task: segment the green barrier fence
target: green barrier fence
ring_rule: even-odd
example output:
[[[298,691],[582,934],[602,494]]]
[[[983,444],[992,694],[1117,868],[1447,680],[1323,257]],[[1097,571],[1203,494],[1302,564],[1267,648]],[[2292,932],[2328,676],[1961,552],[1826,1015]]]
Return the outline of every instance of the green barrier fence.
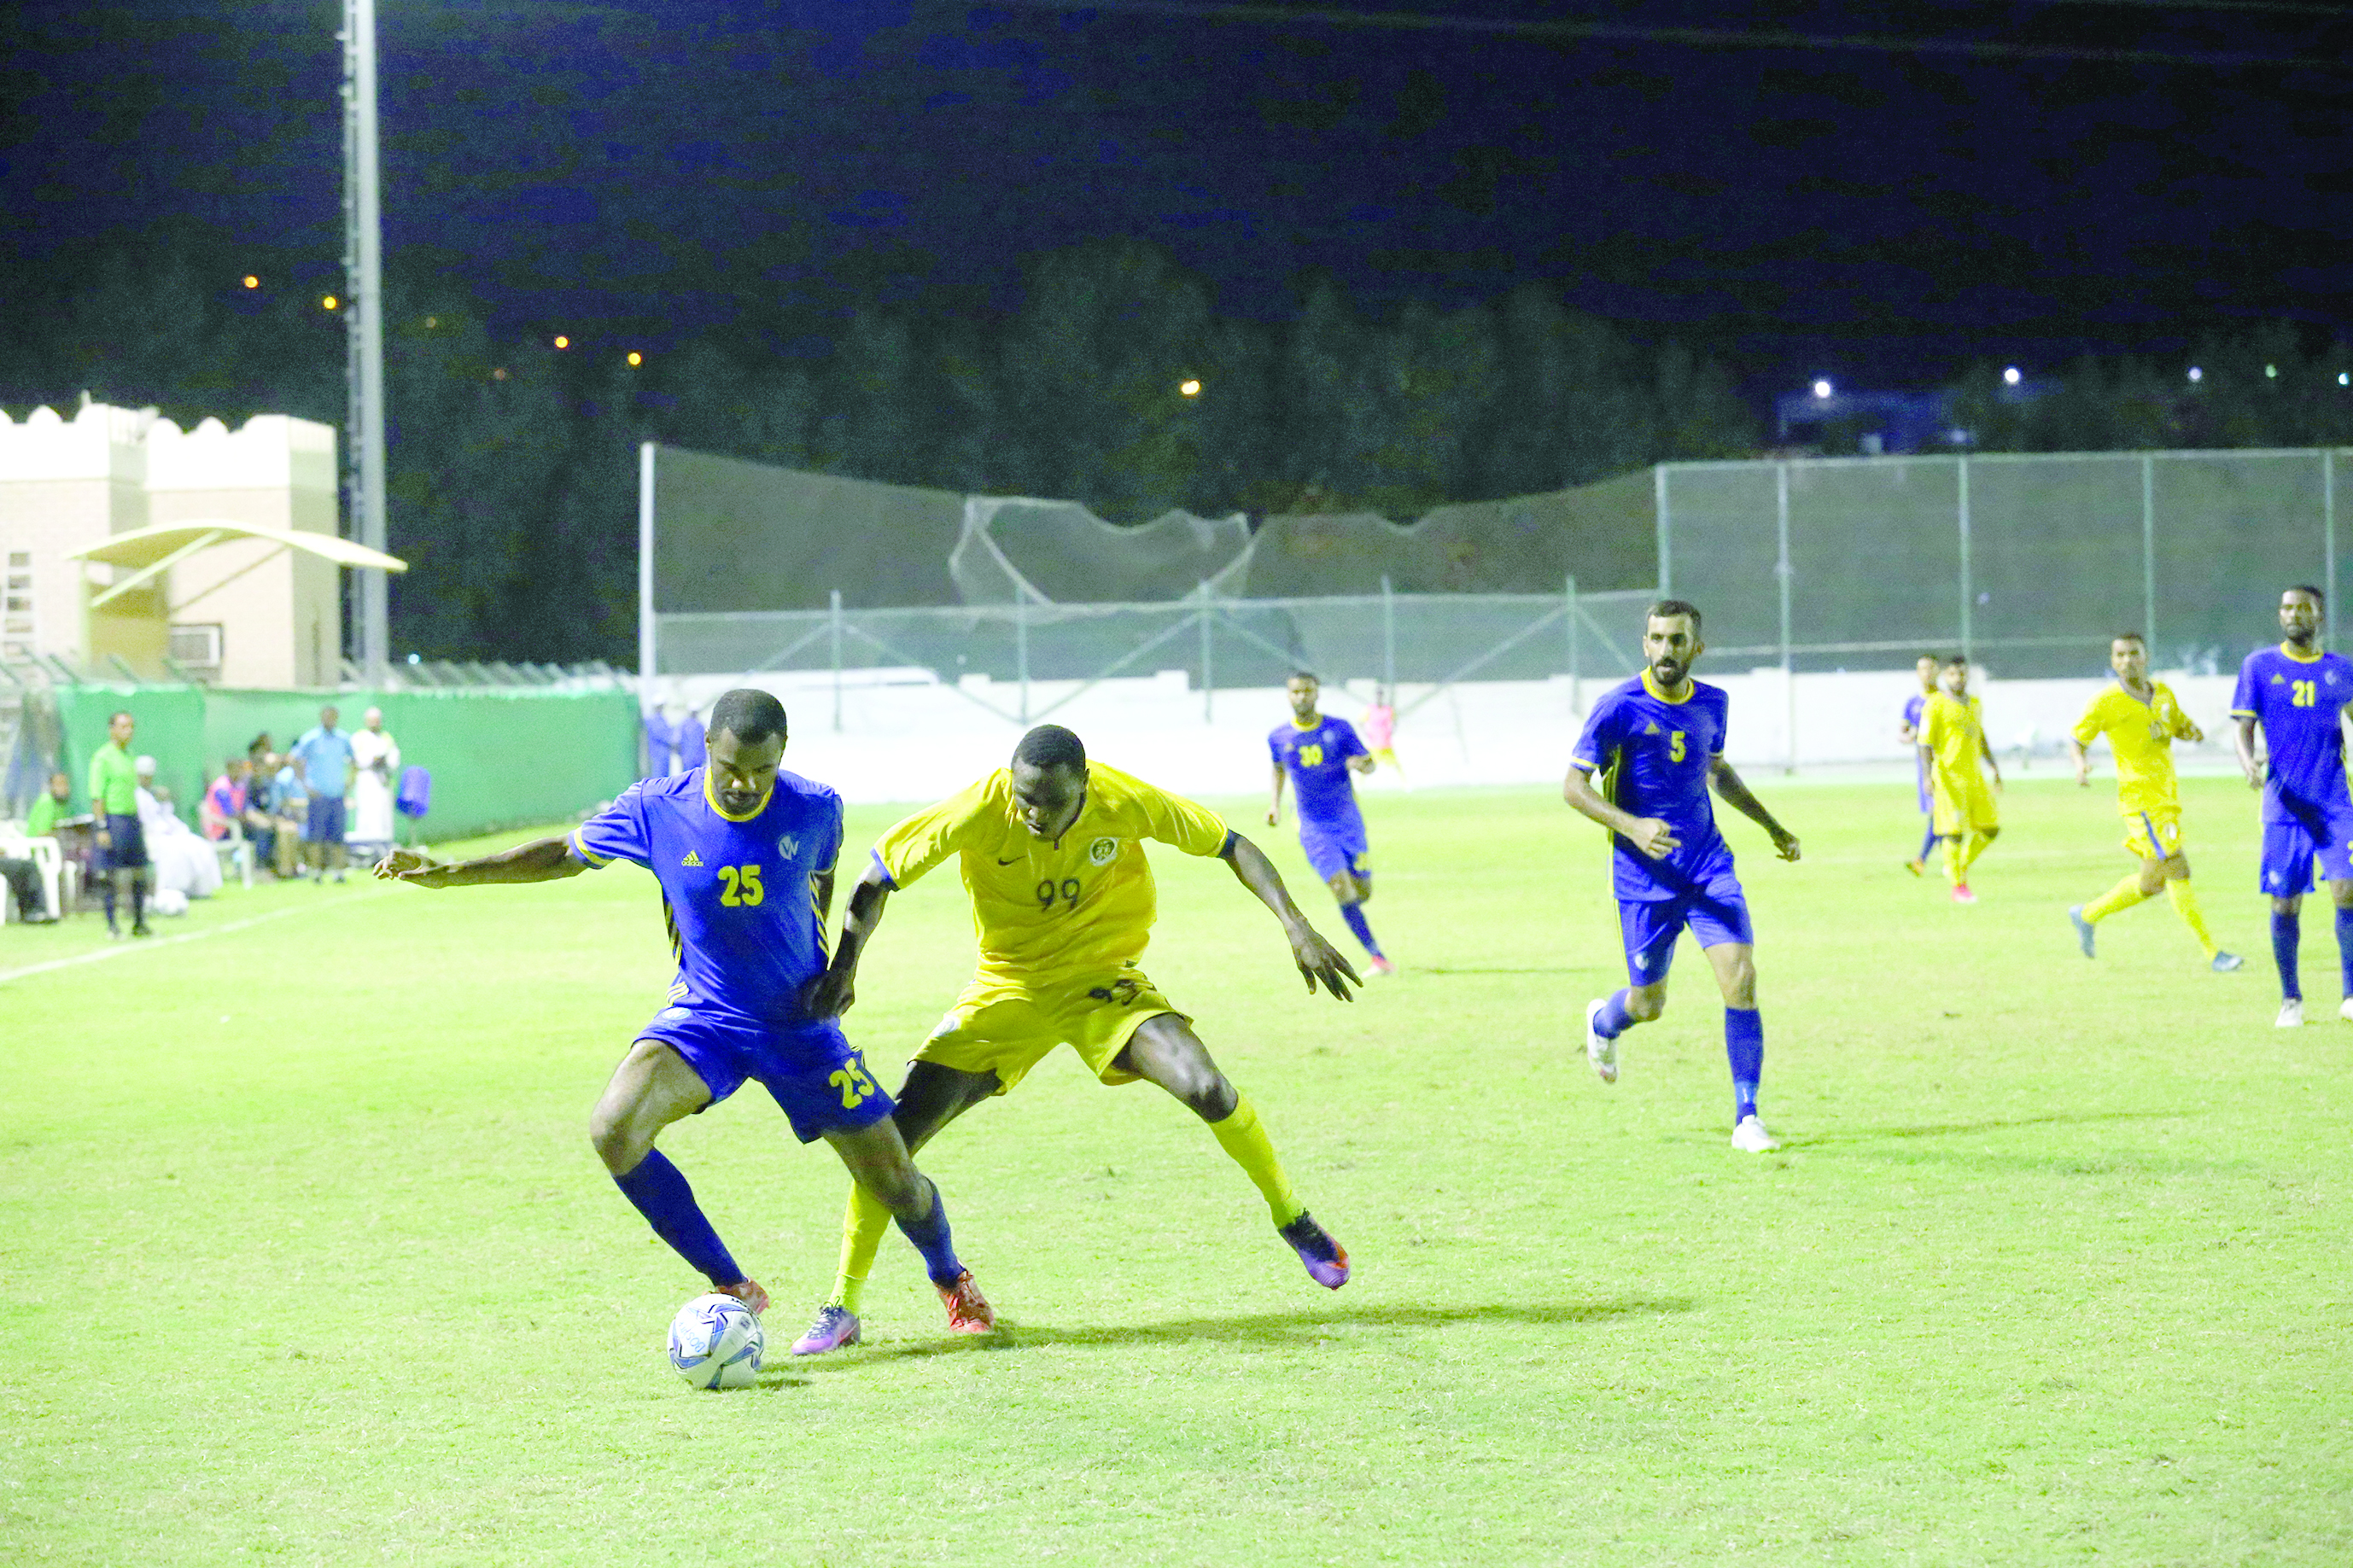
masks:
[[[339,710],[339,728],[356,731],[367,708],[381,707],[385,728],[401,748],[403,767],[424,766],[433,777],[431,811],[414,829],[418,838],[447,839],[511,826],[566,820],[617,794],[638,776],[639,709],[633,694],[620,689],[567,692],[518,690],[340,692],[238,690],[185,686],[71,686],[56,689],[65,768],[74,777],[76,800],[83,799],[89,758],[103,742],[111,713],[127,709],[134,717],[133,753],[156,757],[159,781],[170,789],[184,817],[194,823],[195,804],[227,756],[242,754],[262,731],[281,752],[319,721],[320,709],[330,702]]]

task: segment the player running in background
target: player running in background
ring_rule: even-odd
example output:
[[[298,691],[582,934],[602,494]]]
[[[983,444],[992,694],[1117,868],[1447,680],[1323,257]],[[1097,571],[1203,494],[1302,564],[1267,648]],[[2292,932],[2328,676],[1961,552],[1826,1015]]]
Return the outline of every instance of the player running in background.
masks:
[[[1688,927],[1713,967],[1725,1005],[1725,1036],[1736,1100],[1735,1149],[1758,1153],[1777,1147],[1757,1114],[1764,1041],[1755,994],[1752,925],[1731,852],[1715,824],[1709,788],[1767,831],[1782,860],[1797,861],[1800,846],[1754,796],[1723,756],[1729,700],[1724,689],[1693,680],[1690,670],[1703,651],[1700,611],[1686,602],[1668,598],[1650,606],[1643,640],[1647,668],[1596,703],[1574,752],[1563,792],[1568,805],[1612,831],[1614,885],[1630,984],[1586,1007],[1588,1060],[1605,1083],[1618,1079],[1618,1039],[1630,1026],[1662,1016],[1675,940]]]
[[[1298,1200],[1250,1102],[1223,1076],[1190,1025],[1137,967],[1155,918],[1155,888],[1143,841],[1153,838],[1193,856],[1223,858],[1240,881],[1277,916],[1311,994],[1319,984],[1344,1002],[1355,972],[1302,916],[1264,854],[1205,808],[1086,757],[1078,736],[1050,724],[1025,734],[1009,765],[890,829],[854,890],[830,967],[812,991],[812,1010],[832,1016],[853,1004],[856,966],[892,895],[954,857],[971,902],[979,946],[979,970],[910,1065],[894,1117],[909,1148],[918,1150],[963,1111],[1012,1089],[1057,1046],[1068,1042],[1104,1085],[1149,1080],[1193,1110],[1265,1197],[1277,1228],[1317,1283],[1336,1290],[1349,1279],[1347,1255]],[[850,1194],[836,1290],[792,1353],[819,1354],[857,1341],[859,1300],[884,1226],[884,1212],[861,1185]]]
[[[1390,766],[1398,774],[1400,782],[1410,787],[1393,748],[1395,722],[1394,689],[1387,684],[1377,685],[1374,700],[1367,708],[1362,721],[1363,735],[1374,762]]]
[[[2284,637],[2278,646],[2256,650],[2242,663],[2232,702],[2237,754],[2248,784],[2263,792],[2261,884],[2272,901],[2272,942],[2284,999],[2276,1021],[2280,1026],[2300,1026],[2304,1018],[2298,965],[2301,896],[2312,887],[2316,857],[2333,900],[2345,998],[2338,1016],[2353,1021],[2353,798],[2348,798],[2345,704],[2353,695],[2353,661],[2317,647],[2325,600],[2320,589],[2302,584],[2284,591],[2277,616]],[[2259,766],[2254,754],[2254,734],[2262,727],[2269,769]]]
[[[1923,654],[1915,662],[1915,673],[1921,690],[1907,700],[1903,707],[1899,735],[1901,742],[1914,750],[1918,807],[1924,818],[1924,835],[1917,856],[1907,859],[1905,868],[1916,877],[1922,875],[1927,859],[1937,845],[1931,784],[1929,753],[1920,742],[1919,731],[1926,704],[1937,694],[1940,660],[1935,654]]]
[[[1314,675],[1301,670],[1289,678],[1286,688],[1293,717],[1268,736],[1272,764],[1271,800],[1265,822],[1278,826],[1286,776],[1294,784],[1302,847],[1312,868],[1333,893],[1344,920],[1370,957],[1370,969],[1380,975],[1395,973],[1373,936],[1362,907],[1373,892],[1366,835],[1350,773],[1371,772],[1375,759],[1346,721],[1318,713],[1319,682]]]
[[[749,1077],[763,1082],[803,1143],[826,1138],[860,1185],[917,1247],[956,1332],[993,1328],[994,1317],[957,1258],[937,1187],[916,1168],[891,1115],[894,1108],[830,1015],[804,1006],[804,991],[826,966],[824,933],[842,835],[842,802],[832,789],[780,769],[786,715],[772,694],[741,688],[724,694],[712,710],[706,765],[638,783],[573,833],[470,861],[440,865],[416,850],[394,849],[375,875],[427,888],[556,879],[625,858],[649,869],[659,884],[679,969],[665,1007],[639,1032],[591,1117],[591,1142],[621,1192],[687,1263],[757,1314],[768,1305],[767,1292],[744,1274],[700,1208],[685,1177],[653,1144],[661,1127],[728,1097]]]
[[[1925,703],[1918,731],[1922,747],[1931,759],[1930,776],[1934,812],[1931,829],[1945,841],[1945,866],[1955,902],[1974,903],[1977,900],[1967,880],[1969,868],[2000,833],[1992,791],[2002,787],[1999,765],[1983,731],[1981,700],[1968,694],[1969,666],[1966,657],[1957,655],[1946,660],[1941,671],[1941,690]],[[1991,791],[1987,785],[1986,770],[1991,773]]]
[[[2129,632],[2111,640],[2111,665],[2118,681],[2094,700],[2073,731],[2071,744],[2079,786],[2089,786],[2089,745],[2102,734],[2108,738],[2116,767],[2119,810],[2126,823],[2126,848],[2140,859],[2139,868],[2098,900],[2068,910],[2085,958],[2094,957],[2094,925],[2103,919],[2166,890],[2216,973],[2230,973],[2243,967],[2242,958],[2221,950],[2211,935],[2189,884],[2190,870],[2181,842],[2180,808],[2170,746],[2176,738],[2197,742],[2203,738],[2168,687],[2150,679],[2145,639]]]

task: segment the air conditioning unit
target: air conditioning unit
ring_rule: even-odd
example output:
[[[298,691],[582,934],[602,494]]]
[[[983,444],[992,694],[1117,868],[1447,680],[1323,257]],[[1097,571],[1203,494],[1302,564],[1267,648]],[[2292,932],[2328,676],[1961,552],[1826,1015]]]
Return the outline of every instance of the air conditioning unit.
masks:
[[[216,681],[220,676],[224,642],[224,625],[219,623],[177,624],[169,626],[168,651],[171,661],[198,679]]]

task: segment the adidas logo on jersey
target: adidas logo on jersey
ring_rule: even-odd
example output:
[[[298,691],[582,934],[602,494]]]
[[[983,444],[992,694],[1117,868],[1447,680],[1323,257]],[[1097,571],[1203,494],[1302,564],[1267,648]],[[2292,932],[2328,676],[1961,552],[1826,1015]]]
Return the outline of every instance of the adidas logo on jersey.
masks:
[[[681,864],[686,867],[699,868],[703,864],[696,851],[690,850]]]
[[[1651,735],[1656,735],[1662,732],[1655,721],[1651,721],[1646,724],[1645,733]]]

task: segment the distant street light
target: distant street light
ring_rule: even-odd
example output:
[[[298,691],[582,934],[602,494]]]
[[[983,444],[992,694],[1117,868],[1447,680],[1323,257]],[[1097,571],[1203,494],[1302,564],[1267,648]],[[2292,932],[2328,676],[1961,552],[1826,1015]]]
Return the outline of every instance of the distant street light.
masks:
[[[332,311],[336,310],[339,307],[339,300],[336,295],[330,294],[323,297],[322,305],[325,310]]]
[[[1189,398],[1199,395],[1202,384],[1197,379],[1187,379],[1180,384],[1179,389],[1180,395]]]
[[[2188,380],[2194,384],[2202,382],[2202,368],[2196,366],[2191,366],[2188,372]]]
[[[1817,399],[1826,400],[1832,396],[1833,387],[1831,382],[1825,377],[1814,381],[1812,384],[1812,393]]]
[[[642,364],[642,355],[638,352],[632,351],[627,354],[627,363],[633,367]]]
[[[246,275],[242,279],[243,287],[248,289],[257,289],[259,286],[259,278],[254,275]]]
[[[2003,380],[2006,385],[2019,385],[2022,379],[2021,371],[2017,366],[2006,367],[2003,373]]]
[[[553,341],[554,349],[563,350],[569,348],[569,340],[567,336],[560,334],[554,337]]]

